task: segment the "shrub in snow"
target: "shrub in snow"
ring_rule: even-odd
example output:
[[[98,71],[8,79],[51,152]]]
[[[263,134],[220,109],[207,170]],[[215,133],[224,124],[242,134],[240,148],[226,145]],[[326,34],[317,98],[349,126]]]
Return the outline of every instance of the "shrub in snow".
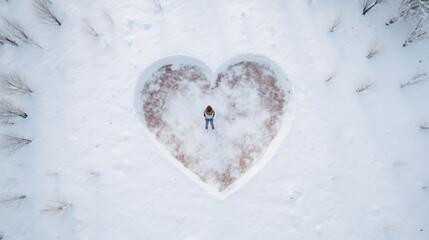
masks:
[[[33,141],[22,137],[4,134],[0,134],[0,152],[2,152],[6,154],[7,155],[11,155],[23,147],[32,142]]]
[[[383,47],[379,45],[379,43],[378,42],[374,42],[374,44],[373,44],[368,52],[367,56],[365,56],[369,59],[372,58],[377,55],[378,55],[383,52]]]
[[[18,44],[8,33],[3,30],[0,30],[0,44],[2,45],[7,44],[15,46],[18,46]]]
[[[53,202],[53,204],[49,205],[44,209],[41,210],[44,214],[52,216],[56,215],[61,214],[67,211],[72,205],[71,203],[63,200],[60,200]]]
[[[22,75],[12,72],[14,73],[1,73],[0,76],[0,87],[4,93],[5,92],[8,95],[23,94],[21,95],[27,94],[29,95],[33,93],[33,92],[29,86],[25,79]]]
[[[34,5],[36,13],[39,17],[47,23],[54,24],[58,24],[60,27],[62,23],[61,23],[52,9],[52,2],[49,0],[34,0]]]
[[[414,20],[419,20],[421,19],[426,20],[428,16],[429,12],[429,1],[425,0],[403,0],[398,12],[398,16],[393,17],[386,25],[389,25],[394,23],[401,19],[405,21]]]
[[[343,19],[342,15],[339,15],[332,23],[330,26],[330,32],[334,32],[342,22],[343,20]]]
[[[428,31],[425,26],[428,21],[429,9],[429,1],[425,0],[403,0],[399,9],[398,15],[392,18],[386,25],[393,24],[399,20],[403,20],[406,22],[412,22],[416,23],[416,26],[402,46],[405,46],[412,42],[428,38]]]
[[[427,74],[425,73],[420,73],[415,75],[409,80],[409,81],[401,83],[400,86],[402,88],[413,85],[423,82],[427,81]]]
[[[86,19],[84,21],[84,31],[88,34],[95,37],[99,37],[99,35],[90,22]]]
[[[12,195],[4,198],[1,200],[1,204],[6,206],[10,206],[19,207],[26,198],[26,195],[20,194],[15,194],[17,195]]]
[[[369,11],[375,6],[381,3],[386,1],[384,0],[363,0],[362,3],[363,11],[362,9],[362,14],[364,15]]]
[[[3,19],[3,32],[8,36],[10,36],[10,38],[15,38],[12,40],[16,43],[16,47],[17,45],[18,40],[23,42],[32,44],[40,48],[43,48],[33,40],[28,35],[24,30],[22,26],[18,21],[10,19],[4,18]]]
[[[27,114],[23,111],[21,110],[9,101],[8,101],[5,99],[0,99],[0,124],[13,124],[12,119],[17,117],[26,118],[27,118]]]
[[[160,0],[153,0],[154,3],[159,10],[162,10],[162,6],[160,2]]]
[[[365,83],[360,86],[356,89],[357,94],[358,93],[368,90],[370,90],[372,86],[373,86],[375,82],[368,82],[366,83]]]
[[[423,27],[421,23],[422,23],[422,18],[418,23],[416,27],[413,32],[411,32],[409,36],[403,45],[404,47],[408,45],[410,43],[419,40],[427,39],[428,37],[428,30]]]

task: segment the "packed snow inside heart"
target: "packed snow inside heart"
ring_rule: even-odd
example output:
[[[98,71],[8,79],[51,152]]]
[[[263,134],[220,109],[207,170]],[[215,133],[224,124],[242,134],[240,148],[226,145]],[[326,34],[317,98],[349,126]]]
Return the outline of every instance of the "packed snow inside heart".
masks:
[[[286,107],[290,98],[278,81],[278,76],[266,65],[250,61],[235,63],[217,75],[216,79],[208,79],[205,68],[183,64],[172,64],[166,65],[157,70],[146,83],[142,91],[144,119],[148,128],[162,145],[182,164],[196,175],[204,182],[220,191],[224,191],[262,158],[264,151],[276,135],[281,125]],[[208,104],[215,110],[214,129],[205,129],[203,111]]]

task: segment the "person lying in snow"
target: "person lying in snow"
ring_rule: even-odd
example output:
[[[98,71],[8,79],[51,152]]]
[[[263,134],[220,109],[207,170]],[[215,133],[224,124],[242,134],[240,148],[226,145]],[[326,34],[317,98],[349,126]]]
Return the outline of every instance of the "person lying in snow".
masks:
[[[213,120],[215,115],[215,112],[211,106],[207,106],[204,112],[205,122],[206,120],[205,128],[208,129],[208,123],[210,122],[212,129],[214,130]]]

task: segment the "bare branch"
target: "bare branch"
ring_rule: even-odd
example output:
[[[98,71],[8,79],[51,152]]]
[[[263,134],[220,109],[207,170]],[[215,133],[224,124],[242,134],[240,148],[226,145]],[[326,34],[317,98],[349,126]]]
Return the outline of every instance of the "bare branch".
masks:
[[[4,23],[6,26],[10,31],[13,36],[23,41],[28,41],[29,39],[28,35],[25,32],[22,27],[20,23],[15,20],[10,20],[6,18],[3,18]]]
[[[17,73],[13,72],[11,73],[0,73],[0,86],[3,91],[8,95],[14,95],[19,94],[23,95],[26,94],[31,95],[33,92],[26,81],[24,77]]]
[[[153,0],[154,3],[159,10],[162,10],[162,6],[160,2],[160,0]]]
[[[401,83],[400,86],[402,88],[409,86],[410,86],[427,81],[427,74],[425,73],[421,73],[413,76],[409,81]]]
[[[403,19],[404,21],[413,20],[427,19],[429,12],[429,1],[425,0],[421,1],[422,0],[403,0],[399,9],[397,18]]]
[[[331,81],[334,77],[334,75],[333,75],[329,77],[325,80],[325,83],[327,83]]]
[[[385,23],[387,27],[388,26],[392,24],[397,22],[398,18],[397,17],[393,17],[393,18],[389,20],[390,21]]]
[[[2,152],[7,155],[11,155],[13,154],[20,149],[25,146],[32,142],[33,141],[22,137],[4,134],[0,134],[0,152]]]
[[[9,207],[12,206],[18,208],[19,208],[22,203],[26,198],[26,195],[20,194],[16,194],[4,198],[0,201],[2,205]]]
[[[338,26],[342,23],[343,19],[342,15],[341,14],[337,16],[337,17],[332,23],[330,27],[330,32],[335,32],[333,31],[337,30]]]
[[[375,6],[380,3],[385,2],[384,0],[363,0],[362,5],[363,8],[362,13],[364,15],[369,11]]]
[[[405,42],[404,41],[403,47],[407,46],[408,44],[413,42],[419,40],[427,39],[429,36],[428,31],[424,28],[423,28],[421,24],[423,19],[420,19],[420,20],[417,25],[413,32],[411,33]]]
[[[91,24],[86,18],[84,21],[84,31],[88,34],[94,37],[99,37],[99,34],[97,32]]]
[[[359,93],[364,91],[369,90],[371,89],[375,82],[367,82],[369,83],[365,83],[360,86],[356,89],[356,92]]]
[[[72,205],[72,203],[63,200],[59,200],[52,203],[52,204],[47,206],[46,208],[41,210],[41,212],[47,215],[53,216],[67,212],[67,211]]]
[[[13,19],[14,20],[11,19],[3,18],[3,20],[6,30],[9,34],[11,36],[23,42],[32,44],[40,48],[43,48],[38,44],[30,37],[28,35],[24,30],[21,24],[17,21]]]
[[[18,46],[18,43],[11,37],[13,36],[11,36],[3,30],[0,30],[0,43],[1,45],[6,44],[12,45],[14,46]]]
[[[336,72],[332,73],[325,81],[325,83],[327,83],[331,81],[331,80],[335,78],[336,74]]]
[[[7,125],[8,124],[14,124],[12,121],[12,119],[16,118],[16,117],[27,118],[28,115],[23,111],[21,110],[12,103],[9,101],[5,99],[0,99],[0,125],[3,124]]]
[[[382,46],[381,47],[377,41],[376,42],[375,41],[368,52],[367,56],[365,56],[369,59],[372,58],[377,55],[381,54],[384,50],[384,48]]]
[[[52,9],[51,2],[50,0],[34,0],[34,5],[36,13],[39,17],[47,23],[52,24],[58,24],[60,27],[62,23],[61,23]]]

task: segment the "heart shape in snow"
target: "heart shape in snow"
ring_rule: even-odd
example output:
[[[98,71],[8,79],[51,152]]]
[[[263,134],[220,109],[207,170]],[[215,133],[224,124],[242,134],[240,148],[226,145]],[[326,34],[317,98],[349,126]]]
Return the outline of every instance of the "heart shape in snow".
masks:
[[[275,149],[279,144],[278,134],[284,125],[286,113],[289,109],[291,94],[289,82],[279,67],[264,57],[257,55],[243,55],[227,62],[223,65],[218,73],[214,75],[206,66],[197,60],[184,56],[173,57],[161,60],[147,69],[140,78],[140,83],[137,88],[136,105],[137,110],[147,128],[166,151],[174,163],[205,188],[211,190],[219,196],[238,188],[238,183],[253,171],[253,176],[259,168],[255,167],[267,161],[275,151],[272,146],[273,140],[278,139]],[[217,113],[214,120],[215,130],[205,131],[205,121],[202,113],[207,105],[211,105]],[[285,131],[280,138],[286,135]]]

